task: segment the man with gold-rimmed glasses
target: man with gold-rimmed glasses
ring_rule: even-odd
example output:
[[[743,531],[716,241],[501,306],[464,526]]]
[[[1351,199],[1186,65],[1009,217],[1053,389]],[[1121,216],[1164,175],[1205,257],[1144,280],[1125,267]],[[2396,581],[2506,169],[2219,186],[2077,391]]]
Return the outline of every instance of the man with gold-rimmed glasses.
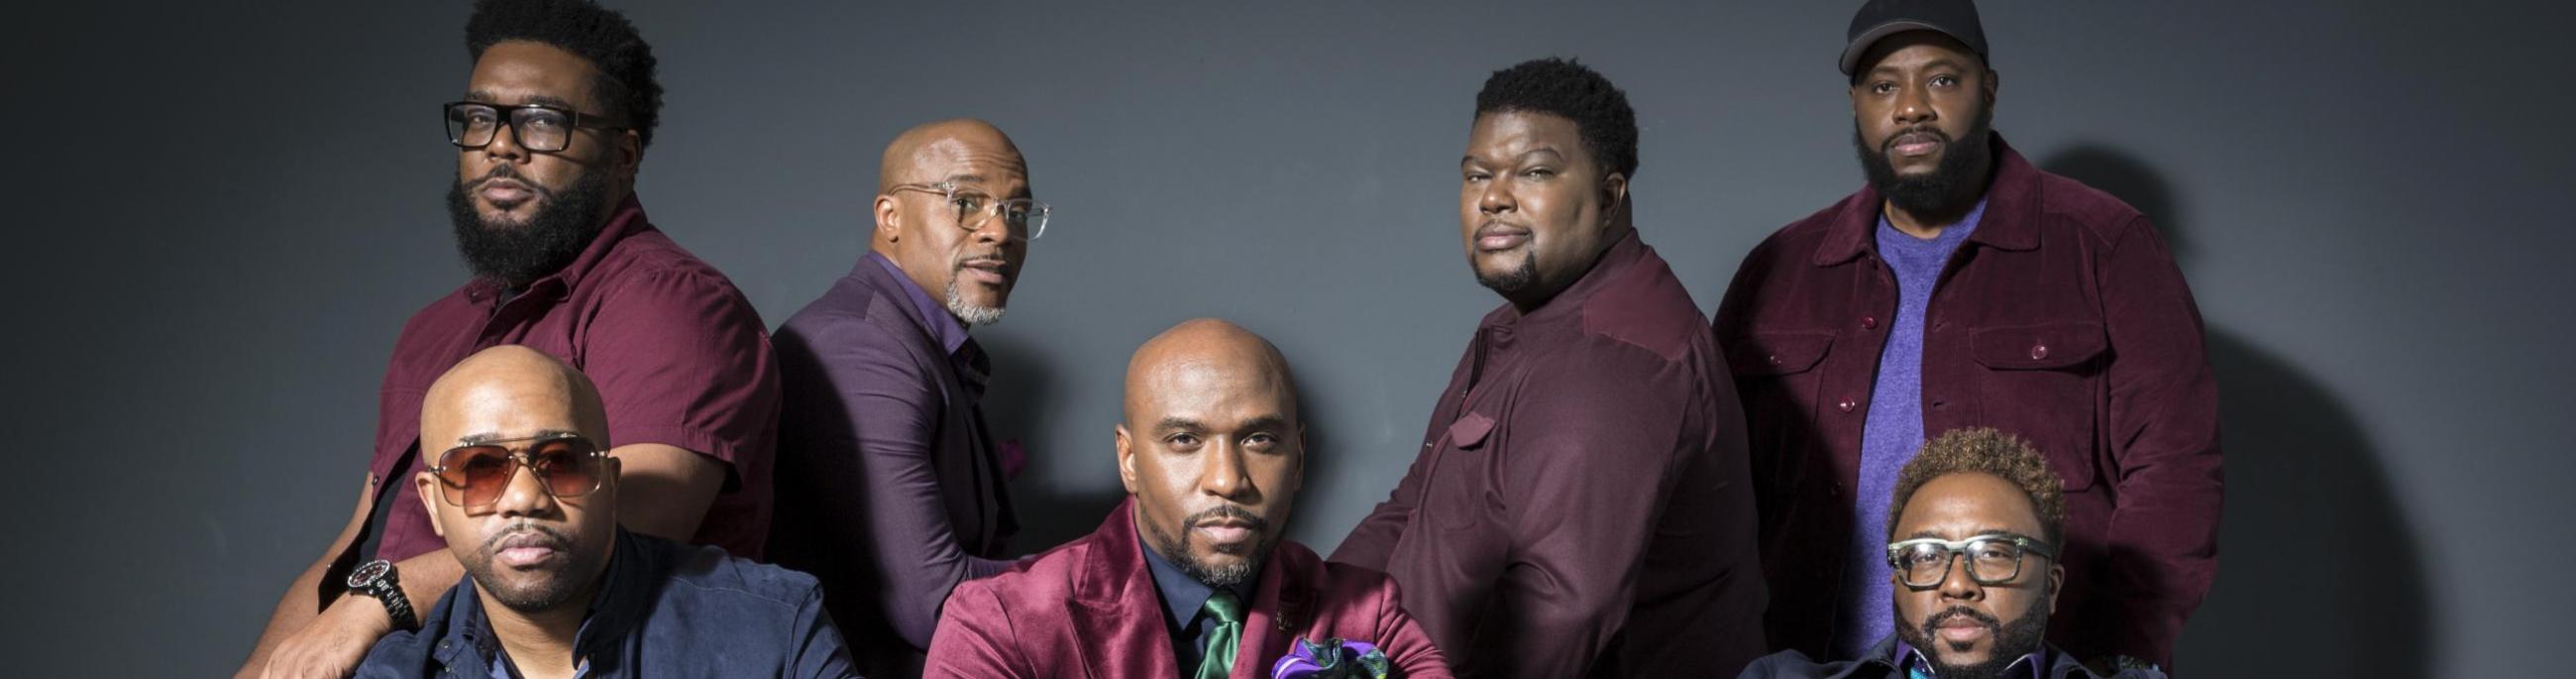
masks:
[[[980,403],[991,366],[968,332],[1001,320],[1032,240],[1047,232],[1049,209],[1033,197],[1027,165],[1010,138],[986,122],[962,119],[923,124],[899,135],[882,154],[879,190],[872,203],[869,246],[849,274],[781,326],[776,335],[782,369],[781,443],[776,493],[780,503],[768,551],[777,562],[819,576],[835,618],[845,624],[870,676],[915,676],[944,602],[958,582],[999,573],[1012,563],[1005,542],[1018,528],[1005,483],[1020,463],[1015,446],[999,445],[985,425]]]
[[[2056,559],[2066,520],[2063,482],[2029,444],[1992,428],[1957,429],[1929,442],[1902,468],[1894,487],[1885,552],[1891,575],[1894,632],[1857,659],[1821,664],[1794,649],[1759,659],[1741,675],[1748,679],[1783,677],[1860,677],[1967,679],[2101,677],[2077,658],[2044,642],[2043,637],[2068,573]],[[2132,659],[2118,657],[2112,678],[2155,679],[2163,673]]]
[[[396,631],[374,646],[357,672],[362,677],[762,676],[835,678],[856,676],[835,625],[822,611],[820,587],[809,576],[731,556],[719,549],[656,538],[619,527],[620,459],[608,456],[610,414],[595,386],[580,371],[533,348],[504,344],[468,356],[429,387],[419,419],[421,440],[436,450],[431,465],[407,479],[452,558],[466,572],[425,614],[417,630]]]

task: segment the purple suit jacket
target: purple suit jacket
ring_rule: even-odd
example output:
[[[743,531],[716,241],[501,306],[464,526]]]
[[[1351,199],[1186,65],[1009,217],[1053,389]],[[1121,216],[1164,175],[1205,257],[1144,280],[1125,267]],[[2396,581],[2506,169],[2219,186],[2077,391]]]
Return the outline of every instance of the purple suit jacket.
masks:
[[[1137,540],[1130,502],[1122,503],[1093,534],[1056,548],[1005,574],[957,586],[930,649],[926,677],[1118,678],[1183,676],[1171,649],[1160,597]],[[1272,664],[1290,652],[1293,639],[1368,641],[1385,651],[1398,677],[1419,679],[1451,677],[1442,655],[1401,606],[1395,583],[1379,571],[1324,561],[1304,546],[1282,539],[1265,565],[1245,625],[1232,678],[1270,677]]]
[[[909,283],[864,257],[850,273],[780,327],[774,338],[782,371],[782,415],[775,486],[778,506],[767,552],[781,565],[814,574],[823,585],[827,610],[840,622],[869,677],[914,675],[949,591],[961,581],[999,572],[1010,565],[1004,541],[1018,528],[976,401],[906,292]]]

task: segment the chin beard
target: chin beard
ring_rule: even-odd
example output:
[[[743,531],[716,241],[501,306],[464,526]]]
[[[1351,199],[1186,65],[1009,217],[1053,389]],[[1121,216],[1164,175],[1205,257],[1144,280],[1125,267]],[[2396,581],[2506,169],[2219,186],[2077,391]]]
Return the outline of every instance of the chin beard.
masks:
[[[1265,561],[1274,544],[1267,521],[1238,507],[1226,505],[1200,512],[1185,519],[1181,526],[1195,526],[1207,520],[1220,517],[1232,518],[1247,522],[1261,538],[1256,541],[1252,553],[1230,565],[1212,565],[1195,557],[1188,547],[1186,527],[1180,535],[1171,535],[1149,525],[1147,531],[1152,539],[1152,548],[1167,561],[1179,567],[1184,574],[1205,585],[1221,588],[1242,584],[1251,578],[1259,564]]]
[[[471,559],[460,559],[460,563],[479,587],[490,594],[496,602],[515,611],[526,613],[549,611],[571,604],[586,583],[579,574],[585,570],[578,557],[566,559],[559,568],[545,573],[541,580],[523,583],[506,580],[493,563],[499,539],[511,533],[524,529],[544,534],[554,543],[553,548],[568,555],[574,554],[571,542],[558,531],[544,526],[524,524],[495,533]]]
[[[1538,277],[1535,264],[1535,251],[1526,254],[1518,266],[1499,273],[1489,274],[1479,268],[1475,272],[1477,282],[1484,287],[1507,297],[1527,290],[1535,286]]]
[[[953,277],[946,286],[944,305],[953,315],[969,328],[998,324],[1006,312],[1006,307],[989,307],[976,305],[966,301],[960,294],[957,282]]]
[[[1910,213],[1924,215],[1947,215],[1964,213],[1981,194],[1987,177],[1979,170],[1990,170],[1992,153],[1990,146],[1992,110],[1982,112],[1964,138],[1954,140],[1935,129],[1921,130],[1942,138],[1946,152],[1931,172],[1912,176],[1899,175],[1893,167],[1886,148],[1871,148],[1863,139],[1856,123],[1852,143],[1869,182],[1892,206]]]
[[[578,256],[605,226],[604,214],[610,188],[606,172],[584,172],[561,193],[539,186],[503,166],[484,178],[509,177],[527,184],[536,195],[536,209],[524,223],[487,222],[480,213],[467,189],[472,183],[461,178],[450,186],[447,202],[460,255],[473,274],[516,290],[561,269]]]
[[[2030,609],[2010,625],[2002,625],[1995,619],[1981,612],[1960,608],[1930,616],[1918,625],[1905,625],[1900,611],[1898,615],[1897,635],[1907,643],[1920,650],[1941,679],[1999,679],[2011,665],[2040,648],[2047,623],[2044,599],[2035,599]],[[1934,636],[1935,628],[1946,612],[1971,618],[1987,625],[1993,642],[1993,652],[1984,662],[1966,666],[1952,666],[1941,661],[1941,651],[1958,652],[1966,651],[1968,647],[1939,641]]]

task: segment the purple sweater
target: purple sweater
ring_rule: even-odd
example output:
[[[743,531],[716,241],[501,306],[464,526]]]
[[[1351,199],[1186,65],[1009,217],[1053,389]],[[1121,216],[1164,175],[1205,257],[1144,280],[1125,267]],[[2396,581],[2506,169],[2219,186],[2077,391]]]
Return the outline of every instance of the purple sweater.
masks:
[[[1921,402],[1921,364],[1925,318],[1932,291],[1948,258],[1975,228],[1986,207],[1982,199],[1958,224],[1945,229],[1932,240],[1920,239],[1895,230],[1882,214],[1875,230],[1876,249],[1896,279],[1899,303],[1879,364],[1865,423],[1849,555],[1836,620],[1832,653],[1835,659],[1855,658],[1892,632],[1890,568],[1885,559],[1889,503],[1898,474],[1925,441]]]

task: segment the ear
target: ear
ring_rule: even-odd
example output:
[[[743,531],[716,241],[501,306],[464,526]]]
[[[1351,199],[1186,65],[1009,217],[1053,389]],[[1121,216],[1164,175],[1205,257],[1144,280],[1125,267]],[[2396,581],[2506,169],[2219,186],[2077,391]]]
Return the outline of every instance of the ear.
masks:
[[[1134,455],[1130,433],[1123,423],[1115,426],[1115,445],[1117,453],[1119,472],[1123,488],[1132,496],[1138,487],[1137,474],[1134,464]]]
[[[2061,565],[2055,564],[2053,560],[2048,574],[2046,595],[2048,599],[2049,611],[2052,616],[2056,615],[2058,602],[2065,576],[2065,568]]]
[[[891,193],[878,194],[873,202],[874,230],[877,239],[887,243],[897,243],[901,237],[900,204]]]
[[[1995,104],[2000,85],[2000,76],[1999,72],[1989,68],[1984,74],[1982,91],[1985,105],[1990,111]]]
[[[1297,425],[1298,439],[1298,452],[1293,471],[1293,476],[1289,485],[1292,494],[1296,488],[1301,488],[1306,463],[1311,447],[1311,441],[1309,431],[1305,423],[1301,422]]]
[[[618,488],[622,479],[622,462],[618,457],[610,456],[604,460],[603,474],[600,489],[594,493],[609,501],[604,506],[615,507]]]
[[[1616,216],[1625,205],[1628,194],[1628,179],[1623,173],[1611,172],[1604,177],[1602,186],[1606,216]],[[1613,219],[1606,219],[1605,227],[1619,220]]]
[[[438,536],[445,537],[440,508],[440,483],[433,473],[426,471],[415,473],[414,479],[416,494],[423,505],[434,532]]]
[[[644,149],[640,134],[632,129],[621,131],[617,138],[614,162],[619,176],[626,180],[631,184],[639,172],[644,153]]]

